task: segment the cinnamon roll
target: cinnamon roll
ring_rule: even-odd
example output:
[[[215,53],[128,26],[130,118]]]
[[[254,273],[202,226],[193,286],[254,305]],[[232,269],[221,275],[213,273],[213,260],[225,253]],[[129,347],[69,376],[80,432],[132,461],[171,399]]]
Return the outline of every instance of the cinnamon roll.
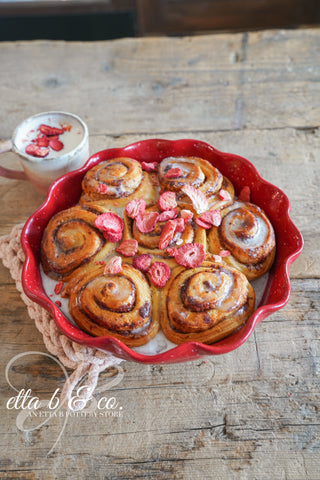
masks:
[[[121,340],[128,346],[138,346],[143,345],[153,338],[159,330],[159,324],[152,310],[152,300],[150,287],[144,275],[132,266],[127,264],[123,264],[122,272],[118,273],[104,273],[104,266],[97,267],[86,274],[82,274],[72,289],[69,302],[69,310],[75,322],[81,329],[94,336],[110,335]]]
[[[143,171],[139,162],[131,158],[123,157],[119,157],[104,161],[89,170],[84,177],[82,183],[82,188],[83,192],[80,199],[80,205],[86,205],[95,204],[99,206],[114,209],[113,206],[124,207],[131,198],[143,198],[148,204],[156,200],[156,194],[151,175]]]
[[[95,227],[95,220],[98,216],[91,212],[76,206],[60,212],[53,216],[45,229],[41,245],[41,260],[44,272],[51,277],[58,280],[68,281],[74,273],[91,262],[98,261],[113,250],[113,244],[106,241],[102,232]]]
[[[219,227],[212,227],[208,234],[208,248],[210,253],[219,255],[222,250],[226,255],[224,258],[225,261],[245,274],[249,280],[259,277],[269,270],[273,262],[275,254],[275,234],[271,223],[262,209],[251,203],[237,201],[221,211],[221,223]]]
[[[212,165],[207,160],[197,157],[167,157],[159,164],[158,171],[159,182],[162,189],[177,192],[178,203],[183,209],[192,208],[192,202],[181,190],[184,185],[189,185],[199,190],[204,193],[208,200],[208,208],[221,208],[231,203],[234,198],[234,188],[230,180],[223,176],[219,170]]]
[[[155,223],[154,228],[148,232],[144,232],[139,229],[139,225],[136,219],[131,219],[125,213],[125,229],[124,238],[127,239],[132,238],[138,241],[138,253],[141,254],[148,253],[158,257],[169,258],[170,255],[167,253],[166,248],[176,247],[188,243],[196,242],[204,244],[206,242],[205,233],[198,227],[193,219],[186,221],[182,221],[181,210],[180,208],[174,209],[176,213],[174,219],[183,223],[183,231],[176,230],[165,248],[161,248],[161,234],[168,221],[168,220],[161,221],[161,215]],[[161,212],[158,205],[153,205],[145,209],[146,215],[150,212],[157,212],[160,216]]]
[[[255,296],[253,288],[243,274],[235,269],[225,264],[206,261],[196,268],[192,269],[179,268],[175,269],[163,292],[161,300],[161,325],[164,335],[174,343],[179,344],[189,341],[195,341],[210,344],[226,337],[234,332],[244,324],[254,310]]]

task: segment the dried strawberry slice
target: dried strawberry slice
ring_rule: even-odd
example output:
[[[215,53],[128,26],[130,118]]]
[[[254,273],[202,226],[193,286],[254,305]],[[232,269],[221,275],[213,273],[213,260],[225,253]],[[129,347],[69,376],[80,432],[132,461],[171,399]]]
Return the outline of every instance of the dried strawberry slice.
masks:
[[[49,153],[49,149],[47,148],[42,148],[34,144],[29,144],[25,149],[26,153],[35,157],[39,157],[43,158],[47,156]]]
[[[106,194],[108,191],[108,186],[106,184],[100,183],[99,184],[98,188],[99,192],[99,193],[104,194]]]
[[[55,151],[59,151],[63,149],[64,145],[60,140],[56,139],[50,139],[49,142],[49,146]]]
[[[124,256],[129,257],[133,257],[136,253],[138,249],[138,244],[137,240],[133,239],[126,239],[128,240],[123,240],[120,245],[116,248],[116,251]]]
[[[122,260],[120,256],[115,256],[112,258],[107,262],[103,273],[106,274],[116,274],[121,272],[123,268],[122,265]]]
[[[146,206],[146,202],[142,199],[133,199],[127,204],[125,209],[126,213],[129,217],[133,219],[137,217],[139,215],[143,215],[145,211]]]
[[[199,217],[197,218],[196,219],[196,224],[205,229],[209,229],[213,226],[212,225],[200,219],[202,218]]]
[[[186,209],[182,209],[180,212],[180,215],[183,219],[185,223],[192,219],[194,214],[190,210]]]
[[[175,209],[177,207],[176,196],[175,192],[167,191],[166,191],[160,195],[158,200],[158,204],[161,210],[164,211]]]
[[[176,227],[176,232],[180,233],[184,232],[185,228],[185,223],[183,219],[184,218],[177,218],[174,220]]]
[[[103,231],[105,238],[111,242],[117,242],[121,240],[124,226],[124,223],[121,217],[116,214],[112,212],[107,212],[98,216],[95,220],[95,226],[99,229]]]
[[[241,190],[238,197],[238,200],[245,202],[250,202],[251,195],[251,191],[249,186],[244,186]]]
[[[121,241],[122,237],[122,231],[117,233],[112,233],[104,231],[103,234],[104,238],[108,241],[112,243],[116,243],[120,241]]]
[[[165,178],[171,179],[172,178],[177,178],[181,177],[182,173],[182,169],[178,167],[176,168],[172,168],[167,171],[165,175]]]
[[[160,214],[158,218],[158,222],[161,222],[170,220],[174,219],[178,216],[179,212],[178,209],[175,208],[171,210],[164,211]]]
[[[165,286],[171,275],[171,271],[169,266],[166,264],[162,262],[154,262],[150,268],[148,272],[150,275],[152,283],[157,287],[161,288]]]
[[[64,133],[64,130],[59,128],[53,127],[43,124],[41,124],[39,128],[40,132],[47,136],[60,135]]]
[[[49,139],[45,136],[41,136],[37,138],[36,143],[39,147],[48,147],[49,143]]]
[[[221,200],[230,201],[232,200],[232,198],[230,194],[227,190],[223,189],[222,188],[219,192],[219,197]]]
[[[162,230],[159,241],[159,249],[165,249],[173,239],[176,229],[176,224],[175,220],[168,220]]]
[[[141,162],[142,169],[145,171],[150,172],[156,172],[159,164],[156,162]]]
[[[148,233],[152,231],[154,229],[157,222],[159,216],[159,212],[144,212],[144,214],[142,215],[138,215],[135,220],[136,220],[136,225],[138,229],[141,233]]]
[[[135,256],[133,259],[133,266],[144,273],[148,271],[151,265],[152,257],[150,254],[140,254],[142,255]]]
[[[184,185],[181,189],[183,193],[185,193],[191,200],[194,208],[198,214],[205,212],[209,207],[208,200],[203,192],[190,185]]]
[[[167,254],[170,256],[174,257],[175,253],[175,251],[178,249],[174,247],[168,247],[166,250]]]
[[[194,268],[201,264],[205,259],[205,253],[204,248],[202,244],[194,243],[188,243],[190,244],[185,244],[180,247],[175,251],[174,258],[178,264],[190,268]]]
[[[232,254],[231,253],[229,250],[222,250],[219,252],[219,256],[222,257],[226,257]]]
[[[58,294],[56,295],[60,294],[64,285],[64,283],[65,282],[61,281],[60,282],[56,284],[54,290],[55,294]]]
[[[196,219],[196,223],[204,228],[211,228],[211,226],[219,226],[221,223],[221,215],[219,210],[211,210],[204,212],[201,216]],[[209,225],[209,227],[204,227],[206,226],[201,225],[201,223]]]

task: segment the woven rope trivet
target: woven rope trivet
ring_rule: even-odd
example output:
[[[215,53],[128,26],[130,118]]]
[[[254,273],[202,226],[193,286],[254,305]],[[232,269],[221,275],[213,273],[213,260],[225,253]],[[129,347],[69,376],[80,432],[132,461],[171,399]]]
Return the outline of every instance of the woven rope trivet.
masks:
[[[0,253],[4,266],[8,268],[12,277],[16,283],[16,288],[21,294],[21,298],[27,306],[29,315],[42,335],[44,343],[48,351],[59,359],[62,364],[66,367],[74,370],[65,383],[62,390],[60,399],[62,403],[67,402],[78,383],[87,375],[86,383],[87,389],[83,389],[83,393],[77,398],[82,398],[85,402],[92,395],[97,385],[99,374],[108,368],[117,365],[123,361],[123,360],[97,350],[74,343],[59,331],[52,316],[42,307],[27,297],[23,291],[21,280],[22,269],[24,261],[24,254],[21,245],[20,240],[23,224],[19,224],[14,227],[9,235],[0,237]]]

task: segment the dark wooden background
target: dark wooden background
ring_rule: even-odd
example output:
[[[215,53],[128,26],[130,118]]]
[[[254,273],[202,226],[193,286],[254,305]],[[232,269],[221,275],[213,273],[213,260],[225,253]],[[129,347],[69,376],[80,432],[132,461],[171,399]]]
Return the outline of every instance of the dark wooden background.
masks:
[[[131,20],[134,24],[129,36],[134,32],[137,36],[154,35],[176,35],[214,31],[233,31],[285,27],[296,27],[320,24],[320,0],[91,0],[83,0],[47,1],[13,2],[9,0],[0,3],[0,16],[23,17],[29,22],[32,16],[69,15],[114,14],[131,14]],[[119,28],[119,36],[128,36]]]

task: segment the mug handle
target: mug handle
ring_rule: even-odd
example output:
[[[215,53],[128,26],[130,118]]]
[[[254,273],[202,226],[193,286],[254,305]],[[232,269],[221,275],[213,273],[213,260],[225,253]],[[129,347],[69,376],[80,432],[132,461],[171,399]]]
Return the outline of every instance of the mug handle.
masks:
[[[18,170],[8,169],[4,167],[0,166],[0,176],[13,179],[23,180],[27,180],[27,177],[24,171]],[[0,140],[0,154],[10,151],[12,151],[12,141],[10,140]]]

